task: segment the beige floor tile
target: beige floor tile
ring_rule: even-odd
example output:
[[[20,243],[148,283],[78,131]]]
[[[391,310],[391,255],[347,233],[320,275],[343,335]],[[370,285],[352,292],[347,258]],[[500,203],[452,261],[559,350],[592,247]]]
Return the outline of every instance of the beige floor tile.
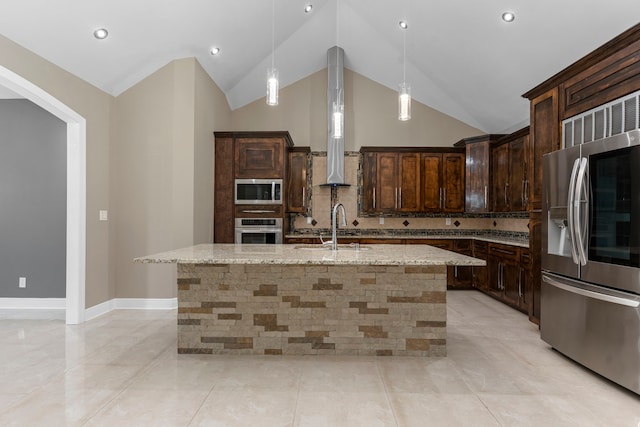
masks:
[[[488,427],[501,426],[476,395],[439,395],[415,393],[395,393],[391,395],[391,400],[399,427],[415,427],[436,426],[459,427],[475,426]]]
[[[448,292],[447,358],[387,357],[181,355],[176,352],[176,311],[117,310],[80,325],[67,326],[58,319],[18,319],[16,314],[0,319],[0,425],[22,426],[140,425],[255,426],[457,426],[533,425],[640,426],[640,397],[606,380],[555,351],[541,341],[536,325],[529,323],[526,316],[476,291]]]
[[[305,358],[302,371],[300,390],[304,392],[373,392],[382,393],[385,389],[378,369],[376,359],[371,357],[354,357],[310,356]]]
[[[337,427],[387,427],[396,425],[391,407],[384,393],[370,392],[349,392],[336,390],[331,392],[300,391],[296,410],[294,427],[324,427],[328,426]]]
[[[135,426],[172,427],[187,426],[193,418],[208,395],[208,391],[162,390],[139,390],[127,389],[120,394],[86,423],[87,426],[103,426],[107,427],[120,426]]]
[[[280,391],[257,389],[236,388],[236,389],[213,390],[209,395],[189,425],[191,427],[243,427],[247,426],[258,427],[292,427],[295,412],[298,390]]]

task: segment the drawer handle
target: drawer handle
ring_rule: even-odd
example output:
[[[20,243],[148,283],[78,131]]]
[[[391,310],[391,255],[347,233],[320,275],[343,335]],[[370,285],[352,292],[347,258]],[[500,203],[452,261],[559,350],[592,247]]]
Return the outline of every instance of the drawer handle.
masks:
[[[246,213],[252,213],[256,214],[263,213],[274,213],[277,211],[273,210],[244,210],[241,212]]]

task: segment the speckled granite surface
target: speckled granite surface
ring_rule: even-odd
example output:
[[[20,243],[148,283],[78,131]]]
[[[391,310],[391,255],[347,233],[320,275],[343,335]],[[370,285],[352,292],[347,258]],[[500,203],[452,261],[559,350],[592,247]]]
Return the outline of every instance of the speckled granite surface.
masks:
[[[356,250],[352,247],[343,247],[336,251],[311,245],[265,245],[204,244],[137,258],[134,262],[145,263],[211,264],[264,264],[287,265],[422,265],[485,266],[485,261],[433,247],[428,245],[391,245],[379,244],[362,246],[361,250]]]

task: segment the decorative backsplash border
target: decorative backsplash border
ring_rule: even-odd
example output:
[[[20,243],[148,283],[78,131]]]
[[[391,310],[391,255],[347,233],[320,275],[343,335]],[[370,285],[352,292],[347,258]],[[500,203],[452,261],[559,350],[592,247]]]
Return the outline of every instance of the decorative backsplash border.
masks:
[[[395,238],[420,237],[429,238],[472,237],[494,237],[525,242],[529,241],[529,233],[523,232],[492,230],[488,229],[478,230],[441,230],[433,229],[415,230],[393,229],[352,229],[342,230],[338,229],[337,233],[338,237],[354,237]],[[327,228],[311,229],[312,228],[297,229],[292,235],[298,237],[317,237],[321,236],[326,237],[331,235],[331,230]]]

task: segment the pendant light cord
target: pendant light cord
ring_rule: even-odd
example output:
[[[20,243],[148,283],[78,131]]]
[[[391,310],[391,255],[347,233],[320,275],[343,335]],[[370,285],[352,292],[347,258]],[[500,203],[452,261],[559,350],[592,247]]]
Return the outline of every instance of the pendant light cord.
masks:
[[[272,63],[272,67],[270,68],[274,69],[275,67],[275,58],[274,60],[275,54],[275,0],[272,0]]]
[[[403,30],[403,83],[406,83],[406,30],[407,29]]]

